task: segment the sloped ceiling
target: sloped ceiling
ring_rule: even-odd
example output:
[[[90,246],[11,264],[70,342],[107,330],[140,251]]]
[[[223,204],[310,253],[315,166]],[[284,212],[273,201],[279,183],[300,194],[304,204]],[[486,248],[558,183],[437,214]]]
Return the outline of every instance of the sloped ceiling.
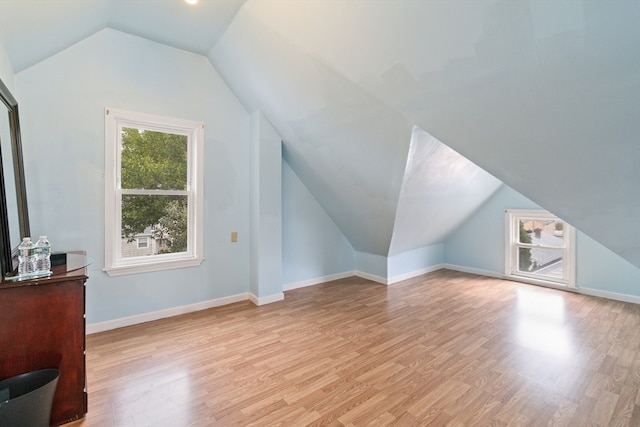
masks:
[[[0,1],[0,39],[16,73],[107,26],[207,56],[249,111],[260,109],[284,138],[286,159],[357,250],[383,256],[438,242],[462,219],[437,221],[439,229],[407,233],[423,215],[441,210],[443,201],[425,191],[422,195],[410,170],[426,170],[427,182],[438,172],[437,162],[409,155],[419,143],[432,148],[442,143],[640,267],[640,7],[640,1],[557,1],[479,0],[471,2],[411,1],[362,1],[314,2],[295,0],[205,1],[192,9],[177,0]],[[488,182],[478,187],[478,203],[492,192]],[[472,214],[474,206],[460,208],[461,216]],[[416,139],[414,124],[427,136]],[[458,197],[445,202],[458,209]]]
[[[640,2],[614,1],[478,1],[469,2],[393,1],[347,2],[247,2],[208,56],[248,109],[261,109],[284,137],[286,159],[358,250],[382,255],[400,224],[391,225],[396,212],[409,146],[411,128],[414,124],[531,199],[640,267],[640,24]],[[438,201],[425,197],[421,207]]]
[[[159,42],[167,45],[205,55],[224,32],[244,2],[243,0],[201,0],[197,6],[190,6],[181,0],[0,0],[0,40],[11,60],[14,72],[18,72],[60,51],[102,29],[108,27]]]
[[[392,256],[420,247],[443,241],[457,228],[502,185],[500,181],[430,135],[418,126],[414,126],[398,205],[389,253]]]

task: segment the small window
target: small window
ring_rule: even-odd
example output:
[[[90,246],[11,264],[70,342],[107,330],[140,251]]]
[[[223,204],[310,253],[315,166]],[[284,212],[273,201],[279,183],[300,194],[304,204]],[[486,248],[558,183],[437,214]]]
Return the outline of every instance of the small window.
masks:
[[[575,287],[575,266],[574,262],[575,246],[574,229],[567,223],[545,211],[505,210],[506,237],[505,252],[505,274],[510,277],[557,284]]]
[[[147,248],[148,246],[148,237],[138,237],[137,240],[137,247],[138,249]]]
[[[198,265],[202,259],[202,161],[203,123],[113,109],[105,109],[105,271],[111,275],[116,275]]]

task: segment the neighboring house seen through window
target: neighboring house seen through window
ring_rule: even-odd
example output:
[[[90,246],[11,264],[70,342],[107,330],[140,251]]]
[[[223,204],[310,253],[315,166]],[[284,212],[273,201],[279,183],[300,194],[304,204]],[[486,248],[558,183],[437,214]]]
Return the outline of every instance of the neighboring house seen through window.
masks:
[[[105,271],[111,275],[116,275],[197,265],[202,261],[202,161],[203,123],[114,109],[105,109],[105,116]]]
[[[148,242],[148,237],[139,236],[141,237],[137,237],[137,245],[138,249],[145,248],[149,247]]]

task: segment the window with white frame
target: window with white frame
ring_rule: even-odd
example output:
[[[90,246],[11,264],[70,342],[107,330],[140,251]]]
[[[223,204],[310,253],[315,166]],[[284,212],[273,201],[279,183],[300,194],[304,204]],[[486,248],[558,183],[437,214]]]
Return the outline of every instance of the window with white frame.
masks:
[[[548,212],[539,210],[505,210],[505,275],[517,279],[545,283],[557,284],[575,287],[575,231],[570,225]]]
[[[107,108],[105,114],[105,270],[109,275],[117,275],[199,265],[202,260],[202,158],[204,125],[198,122]],[[129,249],[137,241],[137,248],[150,248],[143,254]],[[155,240],[156,244],[151,244],[150,239]]]
[[[147,248],[148,246],[148,237],[144,237],[140,236],[142,237],[137,237],[137,247],[138,249]]]

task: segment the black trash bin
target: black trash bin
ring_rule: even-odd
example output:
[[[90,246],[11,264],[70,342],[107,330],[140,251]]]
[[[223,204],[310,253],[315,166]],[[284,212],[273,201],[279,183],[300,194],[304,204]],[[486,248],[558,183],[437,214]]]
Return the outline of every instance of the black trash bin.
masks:
[[[56,369],[44,369],[26,373],[0,381],[0,427],[48,427],[49,423],[53,399],[60,372]]]

